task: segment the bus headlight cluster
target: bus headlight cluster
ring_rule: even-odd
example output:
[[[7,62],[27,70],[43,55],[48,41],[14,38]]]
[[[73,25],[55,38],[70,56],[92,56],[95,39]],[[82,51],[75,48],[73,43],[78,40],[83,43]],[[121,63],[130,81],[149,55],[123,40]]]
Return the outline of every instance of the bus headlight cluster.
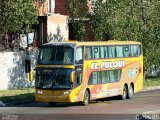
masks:
[[[62,95],[67,95],[71,92],[68,91],[66,91],[62,93],[64,94]]]
[[[43,94],[43,91],[38,90],[37,93],[39,94]]]

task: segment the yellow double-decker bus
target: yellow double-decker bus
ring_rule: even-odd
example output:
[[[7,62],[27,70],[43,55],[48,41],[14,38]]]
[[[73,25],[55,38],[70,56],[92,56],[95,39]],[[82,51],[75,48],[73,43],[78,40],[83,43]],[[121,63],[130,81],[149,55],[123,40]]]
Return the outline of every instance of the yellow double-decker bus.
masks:
[[[75,41],[71,42],[47,43],[40,47],[39,55],[37,63],[36,74],[35,86],[36,90],[35,97],[36,101],[48,102],[50,105],[54,105],[60,102],[71,102],[69,103],[78,102],[82,102],[85,106],[92,100],[108,97],[115,96],[120,96],[121,99],[132,98],[133,94],[141,90],[143,86],[143,63],[142,46],[140,42],[128,41],[118,41],[80,42]]]

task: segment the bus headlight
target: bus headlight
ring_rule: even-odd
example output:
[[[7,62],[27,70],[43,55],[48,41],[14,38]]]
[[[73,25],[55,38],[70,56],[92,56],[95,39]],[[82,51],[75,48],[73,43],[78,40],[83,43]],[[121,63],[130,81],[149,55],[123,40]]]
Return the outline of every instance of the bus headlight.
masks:
[[[37,93],[39,94],[43,94],[43,91],[38,90]]]
[[[62,95],[67,95],[71,92],[68,91],[66,91],[62,93],[64,94]]]

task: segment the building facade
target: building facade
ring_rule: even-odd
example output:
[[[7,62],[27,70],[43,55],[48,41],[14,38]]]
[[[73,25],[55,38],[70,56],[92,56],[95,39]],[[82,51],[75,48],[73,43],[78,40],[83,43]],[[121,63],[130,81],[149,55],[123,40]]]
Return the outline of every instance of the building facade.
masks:
[[[58,24],[58,21],[56,26],[53,26],[53,29],[57,30],[60,29],[56,27],[59,26],[61,26],[63,30],[61,30],[61,36],[63,36],[63,39],[68,40],[75,40],[75,34],[73,32],[74,28],[71,21],[70,20],[70,14],[67,10],[66,5],[66,0],[37,0],[33,3],[38,7],[39,21],[39,25],[38,29],[39,29],[37,38],[40,43],[38,44],[42,44],[50,41],[51,40],[47,38],[50,38],[50,32],[48,32],[48,27],[47,27],[49,24],[48,20],[51,20],[50,18],[48,19],[48,17],[54,16],[59,17],[58,19],[62,18],[63,19],[59,21],[61,25]],[[87,33],[88,40],[94,40],[94,34],[91,28],[91,26],[89,22],[89,20],[84,20],[86,35]],[[96,1],[97,0],[87,0],[87,4],[86,5],[88,8],[88,14],[91,14],[92,12],[92,7]],[[63,25],[61,23],[63,22],[61,21],[64,20]],[[49,28],[50,30],[51,28],[51,27]],[[56,32],[59,33],[58,31]],[[66,15],[66,19],[65,17]],[[55,34],[54,32],[53,34]],[[68,23],[65,23],[66,22]]]
[[[51,41],[60,42],[66,40],[68,40],[69,33],[68,22],[68,15],[61,14],[58,12],[56,12],[56,2],[59,0],[35,0],[37,1],[33,1],[35,5],[38,9],[38,21],[39,23],[37,27],[37,38],[38,46],[39,46],[43,44],[47,43]]]

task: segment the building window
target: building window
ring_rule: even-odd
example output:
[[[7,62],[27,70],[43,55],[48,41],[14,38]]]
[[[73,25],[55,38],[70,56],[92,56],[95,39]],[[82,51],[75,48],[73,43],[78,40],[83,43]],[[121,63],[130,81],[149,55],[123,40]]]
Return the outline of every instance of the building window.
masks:
[[[48,13],[54,13],[55,11],[55,0],[49,0],[48,3]]]

